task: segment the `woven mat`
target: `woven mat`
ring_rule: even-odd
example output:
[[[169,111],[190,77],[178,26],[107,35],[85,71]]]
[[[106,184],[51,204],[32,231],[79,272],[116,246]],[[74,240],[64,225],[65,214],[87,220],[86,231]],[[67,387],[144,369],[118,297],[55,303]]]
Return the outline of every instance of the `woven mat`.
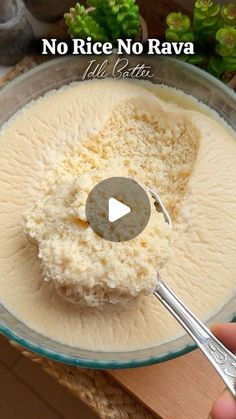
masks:
[[[26,357],[39,364],[47,373],[55,378],[61,385],[65,386],[68,390],[85,403],[102,419],[152,419],[157,418],[123,389],[109,376],[104,372],[99,370],[85,369],[75,367],[62,364],[39,356],[26,350],[12,340],[10,343]]]

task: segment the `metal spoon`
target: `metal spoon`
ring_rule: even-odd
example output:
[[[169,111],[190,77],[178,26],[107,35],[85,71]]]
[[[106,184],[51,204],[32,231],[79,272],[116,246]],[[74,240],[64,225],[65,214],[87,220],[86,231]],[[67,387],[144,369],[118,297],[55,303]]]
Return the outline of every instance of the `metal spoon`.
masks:
[[[183,327],[196,343],[218,373],[235,399],[236,397],[236,356],[231,353],[211,332],[183,303],[157,274],[157,280],[156,289],[154,290],[154,294],[159,300],[168,310]],[[163,203],[158,195],[152,191],[150,191],[153,198],[158,212],[163,212],[166,221],[172,226],[171,218]]]

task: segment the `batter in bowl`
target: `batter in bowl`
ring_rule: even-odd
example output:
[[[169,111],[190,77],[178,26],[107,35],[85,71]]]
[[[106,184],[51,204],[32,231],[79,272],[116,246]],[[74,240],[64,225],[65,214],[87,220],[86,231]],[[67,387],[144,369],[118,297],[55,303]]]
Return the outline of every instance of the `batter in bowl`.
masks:
[[[157,99],[147,94],[147,97],[133,99],[122,101],[112,113],[98,134],[81,141],[50,173],[45,180],[45,197],[37,201],[35,206],[25,214],[25,232],[38,243],[41,262],[46,280],[52,280],[58,292],[72,301],[96,306],[101,302],[119,303],[138,295],[151,293],[155,287],[157,270],[164,262],[167,256],[170,238],[170,227],[165,221],[163,215],[157,212],[152,199],[151,204],[151,215],[148,225],[142,233],[128,242],[114,243],[103,239],[93,232],[86,219],[85,206],[89,193],[97,183],[107,178],[124,176],[161,191],[168,207],[174,211],[184,192],[187,180],[192,168],[197,149],[198,132],[188,119],[177,113],[166,116]],[[127,225],[126,229],[133,228]],[[173,165],[175,170],[173,176]]]
[[[150,293],[155,286],[157,269],[179,296],[204,320],[215,314],[235,294],[236,250],[234,243],[236,224],[232,217],[236,209],[236,145],[232,136],[220,122],[200,112],[181,108],[181,97],[178,107],[175,103],[166,102],[158,97],[159,89],[149,83],[105,80],[73,84],[36,101],[17,114],[3,129],[1,135],[0,162],[2,169],[0,184],[0,242],[4,243],[0,248],[0,297],[3,304],[19,319],[38,332],[60,342],[92,350],[122,350],[141,349],[171,340],[182,333],[175,322]],[[140,235],[128,242],[114,243],[106,241],[96,235],[86,223],[84,207],[89,192],[96,183],[111,176],[131,177],[142,185],[146,185],[160,194],[174,221],[172,234],[163,217],[153,209],[148,225]],[[118,304],[95,307],[98,296],[116,303],[125,298],[136,297],[134,303],[123,308]]]

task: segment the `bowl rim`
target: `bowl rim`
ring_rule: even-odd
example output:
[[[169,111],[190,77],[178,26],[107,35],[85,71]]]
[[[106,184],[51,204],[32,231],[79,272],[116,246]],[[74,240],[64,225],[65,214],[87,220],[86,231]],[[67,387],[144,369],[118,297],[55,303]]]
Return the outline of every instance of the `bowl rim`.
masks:
[[[236,94],[233,89],[226,84],[209,73],[201,68],[189,63],[172,57],[166,56],[151,56],[145,55],[158,60],[163,60],[171,63],[174,62],[174,63],[178,62],[179,67],[188,68],[195,74],[208,80],[223,90],[236,102]],[[76,56],[70,55],[65,56],[51,59],[44,63],[39,64],[13,79],[0,89],[0,96],[13,87],[30,76],[44,69],[48,68],[57,64],[63,63],[66,61],[79,59],[81,58]],[[89,59],[98,58],[98,57],[93,55],[89,55]],[[108,57],[114,57],[114,53]],[[127,56],[132,58],[132,55]]]
[[[112,369],[133,368],[151,365],[167,361],[179,357],[192,351],[198,347],[193,343],[183,344],[183,346],[163,354],[128,360],[111,359],[113,360],[85,358],[78,356],[70,355],[47,348],[27,339],[2,323],[0,318],[0,332],[10,340],[14,341],[21,346],[39,355],[39,356],[48,358],[52,360],[79,367],[98,369]],[[193,65],[171,57],[163,56],[155,56],[155,59],[160,60],[164,60],[169,63],[178,62],[179,67],[187,68],[196,75],[202,77],[226,93],[236,104],[236,94],[231,88],[205,71]],[[79,59],[79,57],[73,56],[64,56],[66,57],[54,58],[31,69],[20,75],[8,83],[0,89],[0,97],[29,77],[43,70],[65,62],[71,60]],[[230,317],[229,321],[236,322],[236,312]],[[122,353],[132,353],[134,356],[136,351],[130,351],[120,352]],[[176,338],[177,341],[187,335],[184,334]],[[90,59],[97,58],[93,56],[89,56]],[[32,332],[39,333],[37,332],[32,329]],[[101,354],[102,352],[96,351]],[[59,342],[53,341],[59,344]]]
[[[119,369],[134,368],[148,366],[174,359],[197,349],[197,345],[193,344],[186,345],[182,348],[178,350],[161,355],[137,359],[125,360],[119,360],[115,359],[111,360],[100,360],[89,358],[86,359],[78,356],[67,355],[61,352],[60,353],[34,343],[29,340],[24,338],[16,333],[12,330],[0,324],[0,332],[11,341],[11,340],[30,351],[35,353],[44,358],[46,358],[69,365],[86,368],[97,369]],[[135,351],[129,351],[134,354],[135,354]]]
[[[0,333],[1,333],[10,340],[32,352],[37,354],[42,357],[66,364],[79,367],[95,369],[121,369],[142,367],[160,363],[174,359],[193,351],[198,348],[195,343],[184,344],[181,348],[170,351],[160,355],[147,356],[147,357],[125,360],[113,359],[109,360],[103,359],[100,360],[91,358],[86,358],[70,355],[50,349],[46,347],[33,342],[23,337],[8,327],[0,323]],[[229,320],[229,322],[236,322],[236,311]],[[126,353],[132,353],[134,356],[136,351],[126,351]],[[177,341],[185,335],[182,335],[176,339]],[[38,334],[38,332],[33,331],[33,332]],[[59,344],[59,342],[53,341]]]

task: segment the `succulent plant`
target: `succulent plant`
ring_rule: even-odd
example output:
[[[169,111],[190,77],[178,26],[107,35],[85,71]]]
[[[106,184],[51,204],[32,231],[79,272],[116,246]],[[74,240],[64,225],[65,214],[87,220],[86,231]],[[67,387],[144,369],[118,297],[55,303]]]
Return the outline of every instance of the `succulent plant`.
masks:
[[[221,13],[222,17],[226,24],[230,25],[231,26],[236,26],[236,4],[230,3],[231,4],[223,5],[221,8]]]
[[[102,28],[91,15],[87,13],[84,7],[78,3],[77,3],[74,8],[70,8],[70,11],[64,15],[65,22],[68,27],[68,32],[72,37],[77,38],[85,38],[89,36],[95,41],[106,41],[107,35],[103,27]]]
[[[230,26],[228,27],[224,27],[218,30],[216,34],[216,39],[217,43],[215,47],[215,51],[217,55],[213,55],[210,59],[208,64],[208,68],[212,73],[218,77],[220,77],[223,72],[227,71],[231,72],[236,70],[236,28]]]
[[[186,15],[184,15],[181,13],[170,13],[167,17],[167,22],[168,28],[166,31],[166,39],[171,42],[177,42],[181,41],[183,42],[194,41],[194,37],[193,32],[191,26],[191,22],[190,18]]]
[[[139,11],[138,5],[136,4],[136,0],[88,0],[86,5],[95,9],[87,12],[85,8],[78,3],[69,11],[71,12],[64,15],[65,21],[68,27],[68,31],[71,36],[83,38],[90,36],[94,40],[108,41],[115,42],[117,38],[134,38],[138,33],[140,28]]]
[[[106,28],[108,33],[109,33],[112,41],[116,40],[118,38],[132,38],[136,36],[139,30],[140,25],[139,16],[139,8],[135,0],[88,0],[89,5],[95,8],[96,17],[98,22]]]
[[[224,27],[220,29],[219,29],[216,34],[216,38],[217,44],[215,49],[218,54],[223,57],[225,57],[236,54],[236,28],[230,27]]]
[[[203,46],[205,42],[210,43],[214,42],[214,37],[216,32],[220,26],[219,18],[220,14],[220,5],[214,3],[210,0],[197,0],[195,4],[193,15],[193,24],[194,30],[196,37]]]
[[[236,5],[232,3],[221,5],[211,0],[196,0],[192,19],[181,13],[172,13],[168,15],[166,21],[168,26],[165,33],[166,40],[171,41],[181,41],[186,42],[194,41],[196,54],[193,56],[181,56],[180,58],[193,64],[201,66],[219,78],[226,72],[232,72],[236,71]]]

